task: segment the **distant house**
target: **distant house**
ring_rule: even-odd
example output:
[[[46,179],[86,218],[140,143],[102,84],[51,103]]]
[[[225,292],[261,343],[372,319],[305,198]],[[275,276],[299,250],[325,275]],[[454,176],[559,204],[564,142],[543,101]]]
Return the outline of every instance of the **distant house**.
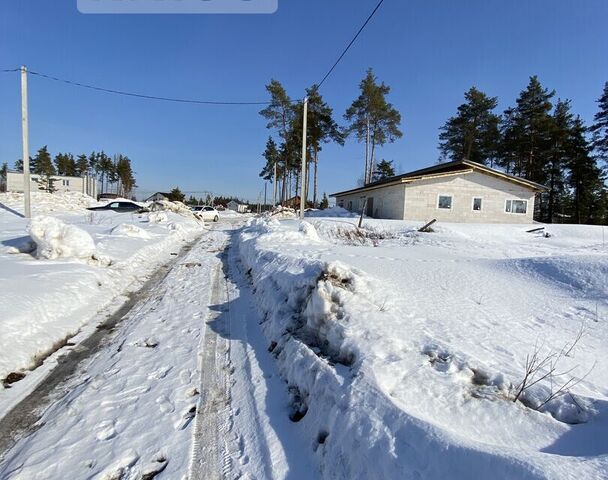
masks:
[[[446,222],[479,223],[532,223],[534,210],[535,194],[548,190],[543,185],[490,168],[472,161],[463,160],[440,164],[368,184],[363,187],[332,194],[338,206],[357,213],[364,212],[367,216],[375,218],[426,221],[433,219]]]
[[[226,208],[233,211],[240,213],[246,213],[248,209],[248,205],[241,204],[233,200],[231,200],[231,201],[227,203]]]
[[[288,199],[283,202],[282,203],[283,206],[295,209],[299,209],[300,207],[301,200],[300,196],[295,196]]]
[[[82,193],[97,199],[97,182],[95,177],[89,176],[78,177],[54,175],[50,178],[54,179],[53,186],[56,192],[63,192],[72,191]],[[6,177],[6,191],[11,192],[24,192],[24,175],[22,172],[8,171]],[[41,176],[37,174],[30,174],[30,191],[39,191],[41,184]]]
[[[152,195],[143,201],[147,202],[165,200],[169,200],[169,198],[170,194],[165,192],[157,192]]]

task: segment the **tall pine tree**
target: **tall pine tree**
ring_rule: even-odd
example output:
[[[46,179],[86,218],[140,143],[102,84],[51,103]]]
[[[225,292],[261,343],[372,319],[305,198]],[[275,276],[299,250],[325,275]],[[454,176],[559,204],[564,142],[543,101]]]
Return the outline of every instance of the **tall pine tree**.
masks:
[[[589,223],[594,224],[606,222],[606,190],[603,177],[595,159],[591,154],[591,147],[585,135],[586,129],[581,119],[577,116],[573,123],[570,133],[570,138],[568,152],[568,162],[567,167],[569,171],[567,178],[568,185],[571,190],[571,212],[574,223]]]
[[[501,163],[510,172],[541,184],[545,179],[544,173],[547,160],[547,153],[550,147],[553,122],[551,115],[552,105],[551,100],[555,93],[542,87],[536,76],[532,76],[526,89],[521,92],[514,108],[505,111],[505,122],[503,126],[503,145],[501,151],[502,156]]]
[[[592,147],[600,160],[602,161],[605,169],[608,170],[608,82],[606,82],[604,88],[602,96],[597,100],[599,110],[594,117],[594,122],[590,129],[592,136]]]
[[[367,72],[366,76],[360,83],[361,92],[359,96],[346,111],[344,117],[349,123],[346,134],[354,134],[359,142],[366,142],[366,162],[364,174],[364,182],[369,183],[372,179],[374,168],[376,146],[382,146],[387,142],[392,143],[403,135],[399,128],[401,123],[401,114],[385,99],[391,88],[383,83],[378,84],[377,79],[370,67]],[[369,146],[367,142],[369,136]]]
[[[465,94],[465,103],[459,106],[456,116],[449,118],[446,123],[441,129],[439,147],[442,159],[457,160],[467,159],[479,163],[493,166],[497,154],[500,136],[499,129],[500,116],[493,113],[497,105],[497,97],[490,97],[472,86]]]

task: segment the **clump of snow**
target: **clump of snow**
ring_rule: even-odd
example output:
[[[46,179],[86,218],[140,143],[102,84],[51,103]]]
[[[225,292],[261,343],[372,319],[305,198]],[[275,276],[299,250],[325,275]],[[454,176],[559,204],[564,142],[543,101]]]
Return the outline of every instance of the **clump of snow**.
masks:
[[[182,233],[186,230],[185,229],[182,224],[172,222],[167,225],[167,226],[170,231],[174,233]]]
[[[272,217],[282,219],[293,219],[297,217],[295,209],[287,207],[284,207],[279,205],[265,215]]]
[[[319,235],[318,234],[314,226],[308,222],[302,221],[299,228],[299,231],[303,233],[305,237],[309,240],[317,242],[320,241]]]
[[[305,217],[322,217],[345,218],[351,218],[360,216],[357,213],[349,211],[343,208],[338,206],[334,206],[323,210],[311,210],[305,212]]]
[[[111,230],[112,235],[121,235],[131,237],[147,239],[151,238],[149,233],[143,229],[137,226],[130,223],[122,223]]]
[[[85,231],[73,225],[69,225],[54,217],[39,216],[32,219],[28,230],[32,238],[37,246],[35,255],[39,258],[51,259],[62,258],[91,259],[95,253],[95,244],[92,237]]]
[[[167,222],[168,218],[168,215],[163,211],[153,211],[148,214],[148,221],[153,224],[157,224]]]

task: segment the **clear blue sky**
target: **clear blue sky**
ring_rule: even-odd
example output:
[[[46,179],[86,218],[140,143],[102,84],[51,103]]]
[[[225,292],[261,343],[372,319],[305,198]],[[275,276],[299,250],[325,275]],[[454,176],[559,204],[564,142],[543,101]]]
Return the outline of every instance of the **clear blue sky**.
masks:
[[[436,162],[438,129],[462,102],[464,91],[473,85],[498,98],[501,111],[512,103],[534,73],[561,97],[572,99],[574,111],[590,122],[608,74],[608,2],[604,0],[512,0],[386,0],[376,16],[321,90],[341,123],[344,111],[358,94],[358,84],[368,67],[373,67],[378,77],[392,87],[390,101],[402,112],[404,138],[380,150],[378,155],[392,161],[403,172]],[[146,94],[217,100],[266,100],[264,86],[272,77],[281,81],[293,97],[301,96],[305,87],[318,82],[374,6],[377,0],[279,0],[279,11],[272,15],[83,15],[76,10],[76,0],[21,0],[0,2],[0,69],[26,64],[30,69],[85,83]],[[140,192],[166,190],[178,184],[183,191],[211,191],[216,194],[234,194],[254,201],[264,184],[257,176],[264,162],[261,156],[268,135],[258,107],[224,107],[171,104],[109,95],[30,77],[30,134],[31,152],[47,143],[53,155],[61,150],[77,153],[103,149],[109,153],[123,152],[133,159]],[[320,190],[328,193],[353,187],[362,172],[364,147],[353,139],[345,147],[325,146],[320,158]],[[0,74],[0,162],[21,158],[19,87],[18,74]]]

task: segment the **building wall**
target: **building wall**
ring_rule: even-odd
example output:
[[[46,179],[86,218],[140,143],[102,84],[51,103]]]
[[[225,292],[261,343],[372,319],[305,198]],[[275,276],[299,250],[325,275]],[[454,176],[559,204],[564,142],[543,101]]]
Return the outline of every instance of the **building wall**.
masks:
[[[57,192],[62,192],[71,191],[80,192],[90,196],[96,199],[97,193],[97,183],[95,178],[90,176],[78,177],[54,176],[51,178],[55,179],[54,186]],[[7,172],[7,191],[12,192],[23,192],[23,173],[17,172]],[[30,191],[34,192],[40,190],[40,186],[35,180],[41,176],[36,174],[30,174]]]
[[[376,218],[393,219],[404,219],[405,195],[405,185],[395,185],[374,189],[369,191],[336,197],[336,205],[356,213],[361,213],[366,197],[368,198],[368,203],[373,197],[373,206],[372,217]]]
[[[515,183],[503,180],[493,176],[477,172],[472,172],[465,174],[418,180],[407,184],[405,191],[405,214],[404,218],[408,220],[427,221],[435,218],[439,221],[450,222],[483,223],[532,223],[534,208],[534,192],[530,189],[520,186]],[[526,214],[505,213],[505,204],[508,199],[528,200]],[[452,195],[452,209],[438,209],[438,195]],[[472,207],[474,197],[482,197],[482,211],[474,211]]]

